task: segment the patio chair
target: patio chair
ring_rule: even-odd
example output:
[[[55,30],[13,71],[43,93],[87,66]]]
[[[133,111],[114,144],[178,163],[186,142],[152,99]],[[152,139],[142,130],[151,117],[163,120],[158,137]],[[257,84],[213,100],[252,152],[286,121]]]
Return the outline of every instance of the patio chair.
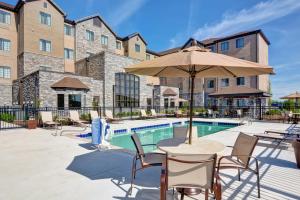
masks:
[[[209,109],[207,111],[208,118],[209,117],[213,118],[214,116],[213,110]]]
[[[210,190],[214,195],[216,200],[221,200],[221,196],[222,196],[220,179],[217,172],[215,170],[217,154],[210,155],[200,154],[187,155],[185,154],[168,154],[166,162],[163,164],[161,176],[160,199],[162,200],[166,200],[166,193],[169,188],[176,188],[179,193],[181,193],[181,199],[183,199],[185,194],[188,189],[204,189],[205,193],[205,199],[208,200],[209,192]]]
[[[239,109],[237,111],[237,117],[240,118],[242,117],[242,111],[243,110]]]
[[[179,118],[182,117],[187,117],[187,114],[183,114],[182,110],[178,109],[180,110],[176,110],[175,113],[175,117]]]
[[[173,138],[177,138],[181,139],[179,138],[187,139],[189,136],[189,127],[173,127]],[[197,130],[198,130],[196,126],[193,126],[192,129],[192,138],[198,138]]]
[[[161,114],[157,114],[155,110],[153,109],[151,109],[151,116],[154,117],[163,117],[166,115]]]
[[[53,119],[52,112],[50,111],[42,111],[40,112],[42,123],[43,128],[49,127],[53,127],[54,125],[56,132],[57,135],[57,129],[58,131],[60,125],[60,129],[62,129],[62,125],[60,123],[53,121]]]
[[[98,112],[94,110],[90,110],[90,114],[92,122],[95,118],[96,119],[100,117],[99,116]]]
[[[105,110],[105,117],[108,122],[122,121],[121,120],[121,118],[119,118],[113,117],[113,114],[111,110]]]
[[[133,186],[133,183],[136,176],[136,172],[140,170],[142,170],[146,168],[158,166],[162,166],[162,163],[165,162],[166,156],[165,154],[159,153],[145,153],[143,147],[146,146],[154,146],[157,144],[146,144],[142,145],[138,135],[135,133],[131,135],[131,138],[133,142],[136,149],[136,154],[133,159],[132,168],[131,185],[129,193],[131,194]],[[137,164],[138,160],[140,163],[140,168],[137,168]]]
[[[141,116],[141,118],[144,119],[155,118],[152,116],[148,115],[144,109],[142,109],[140,110]]]
[[[90,123],[89,122],[85,120],[81,120],[79,116],[79,114],[77,110],[70,110],[69,112],[70,116],[71,117],[69,117],[72,122],[81,126],[88,126],[86,125]]]
[[[219,170],[224,169],[237,169],[238,171],[238,179],[240,182],[240,170],[247,170],[253,172],[257,177],[258,198],[260,198],[260,185],[259,170],[258,161],[254,156],[253,158],[252,154],[256,145],[258,141],[258,137],[248,135],[241,132],[238,137],[234,145],[232,150],[231,155],[225,156],[221,156],[218,160],[217,170],[219,173]],[[252,158],[255,162],[255,169],[250,168],[249,163]]]

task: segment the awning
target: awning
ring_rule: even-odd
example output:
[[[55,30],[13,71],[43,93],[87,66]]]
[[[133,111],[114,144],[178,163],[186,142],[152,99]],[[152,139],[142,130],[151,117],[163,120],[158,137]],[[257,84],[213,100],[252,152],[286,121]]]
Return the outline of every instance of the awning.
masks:
[[[226,88],[223,88],[218,91],[214,93],[209,94],[210,97],[247,97],[253,96],[260,97],[268,97],[272,96],[268,93],[254,88],[244,87],[230,87]]]
[[[85,90],[89,90],[89,88],[83,83],[78,79],[76,78],[66,77],[61,80],[55,83],[50,87],[52,88],[61,89],[65,89],[70,88],[68,89]]]
[[[169,88],[168,88],[163,92],[163,96],[175,96],[178,94],[176,92]]]

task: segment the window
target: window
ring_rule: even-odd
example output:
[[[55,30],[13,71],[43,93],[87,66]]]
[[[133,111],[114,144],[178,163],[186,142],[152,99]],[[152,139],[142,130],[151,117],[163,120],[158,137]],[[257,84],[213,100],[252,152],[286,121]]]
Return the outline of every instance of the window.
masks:
[[[89,57],[94,55],[94,53],[88,52],[86,52],[86,57]]]
[[[221,79],[221,87],[228,87],[229,85],[229,78],[223,78],[225,79]]]
[[[48,66],[40,66],[40,70],[47,71],[51,71],[52,68]]]
[[[214,88],[214,80],[208,80],[207,84],[207,88]]]
[[[64,94],[57,94],[57,104],[58,110],[64,110]]]
[[[93,107],[98,107],[100,102],[100,96],[93,96],[93,102],[92,103]]]
[[[94,41],[94,32],[89,30],[86,30],[86,39],[89,41]]]
[[[236,103],[238,107],[242,107],[246,106],[246,102],[245,99],[238,99],[237,98]]]
[[[81,108],[81,95],[79,94],[69,94],[69,108]]]
[[[229,42],[225,41],[227,42],[222,42],[221,45],[221,51],[228,51],[229,49]]]
[[[150,55],[148,54],[146,54],[146,60],[150,60]]]
[[[124,73],[116,73],[115,76],[115,92],[116,106],[119,107],[139,107],[140,97],[140,80],[138,76],[130,74]]]
[[[10,79],[11,77],[11,71],[10,67],[2,66],[0,66],[0,78]]]
[[[65,35],[72,36],[74,36],[74,28],[72,26],[68,25],[65,24],[64,27],[64,31]]]
[[[236,81],[237,79],[237,84],[238,86],[245,85],[245,77],[237,77]]]
[[[135,44],[135,50],[136,52],[140,52],[140,45],[139,44]]]
[[[0,10],[0,23],[10,24],[11,22],[11,14],[2,10]]]
[[[169,99],[168,98],[164,98],[164,108],[168,108],[169,106]]]
[[[211,51],[211,52],[215,52],[216,51],[215,46],[216,45],[213,45],[208,47]]]
[[[236,39],[236,48],[243,48],[244,46],[244,38],[240,38]]]
[[[0,51],[10,51],[11,44],[10,40],[8,40],[0,38]]]
[[[40,42],[40,50],[43,51],[47,52],[51,52],[51,42],[46,40],[41,39]]]
[[[47,8],[47,3],[45,1],[43,4],[44,9],[45,8]]]
[[[121,48],[121,43],[122,42],[118,41],[116,43],[116,48],[120,50]]]
[[[43,12],[40,12],[40,20],[41,24],[42,24],[46,25],[51,26],[51,15]]]
[[[65,59],[74,59],[74,51],[71,49],[65,48],[64,51]]]
[[[101,44],[107,46],[108,46],[108,37],[104,35],[101,35]]]

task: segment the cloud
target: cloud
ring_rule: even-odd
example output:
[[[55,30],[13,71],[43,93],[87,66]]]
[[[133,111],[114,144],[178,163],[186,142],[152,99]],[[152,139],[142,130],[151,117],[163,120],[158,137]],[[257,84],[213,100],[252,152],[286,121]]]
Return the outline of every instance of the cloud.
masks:
[[[110,21],[112,26],[115,27],[119,26],[121,24],[126,20],[129,18],[136,12],[145,4],[147,0],[125,0],[127,1],[122,1],[122,4],[116,7],[117,8],[113,11],[109,17],[109,21]]]
[[[225,13],[220,21],[216,23],[212,24],[207,24],[197,29],[192,36],[198,39],[202,39],[210,37],[222,36],[236,32],[253,28],[262,25],[280,18],[292,13],[300,8],[300,0],[267,0],[269,1],[261,2],[248,9],[243,9],[238,12],[229,13]]]

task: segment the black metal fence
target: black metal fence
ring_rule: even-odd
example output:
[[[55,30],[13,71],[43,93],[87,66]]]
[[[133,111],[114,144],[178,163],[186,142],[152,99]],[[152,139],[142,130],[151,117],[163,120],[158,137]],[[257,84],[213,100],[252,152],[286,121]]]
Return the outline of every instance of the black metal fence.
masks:
[[[196,117],[221,118],[244,118],[244,117],[253,119],[262,120],[282,121],[286,120],[297,121],[296,117],[300,117],[300,106],[287,107],[257,106],[215,106],[211,107],[195,107],[192,114]],[[21,107],[0,107],[0,130],[7,129],[27,127],[28,121],[35,120],[39,125],[41,121],[39,113],[42,111],[51,111],[53,116],[53,120],[59,121],[64,125],[70,124],[69,117],[69,108],[64,108],[50,107],[36,108],[30,105],[26,105]],[[159,116],[171,117],[175,117],[178,110],[180,110],[183,116],[187,115],[189,111],[189,107],[151,107],[133,107],[129,108],[107,107],[92,107],[72,108],[72,110],[77,110],[81,119],[91,121],[90,111],[95,109],[100,117],[105,116],[105,110],[109,110],[112,111],[114,117],[125,119],[136,119],[140,118],[140,110],[143,109],[150,115],[153,108]],[[291,112],[296,113],[296,115],[292,115]]]

